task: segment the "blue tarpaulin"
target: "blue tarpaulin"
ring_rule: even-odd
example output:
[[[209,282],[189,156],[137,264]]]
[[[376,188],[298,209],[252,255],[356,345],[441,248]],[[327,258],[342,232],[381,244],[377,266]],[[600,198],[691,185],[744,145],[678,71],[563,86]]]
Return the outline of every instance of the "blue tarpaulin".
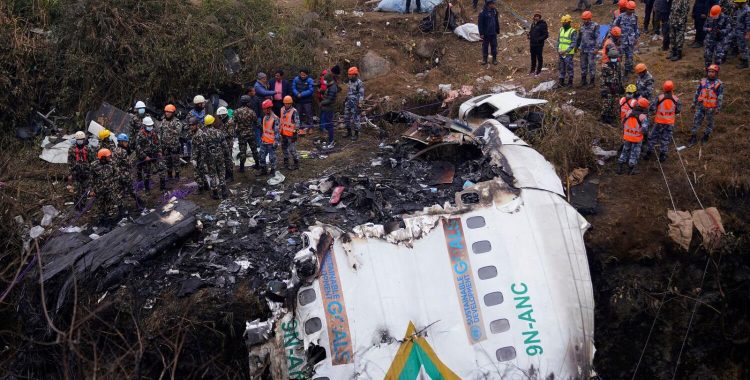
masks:
[[[599,26],[599,35],[597,40],[599,45],[601,45],[604,39],[608,33],[611,27],[612,26],[608,24],[604,24]]]

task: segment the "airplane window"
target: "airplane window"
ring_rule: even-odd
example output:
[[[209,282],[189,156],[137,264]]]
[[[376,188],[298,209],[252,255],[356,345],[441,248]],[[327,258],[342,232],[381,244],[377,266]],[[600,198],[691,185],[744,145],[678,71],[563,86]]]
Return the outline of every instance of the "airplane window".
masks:
[[[497,360],[502,362],[504,361],[508,361],[516,358],[516,352],[514,347],[509,346],[498,349],[496,352],[496,356]]]
[[[305,329],[305,333],[309,335],[318,331],[322,328],[322,323],[320,319],[321,318],[315,317],[310,319],[309,319],[305,322],[304,327]]]
[[[300,292],[298,298],[300,305],[304,306],[309,304],[313,302],[316,298],[315,291],[312,289],[305,289]]]
[[[497,270],[495,266],[484,266],[486,267],[479,268],[478,273],[479,278],[482,280],[493,278],[497,276]]]
[[[509,321],[506,319],[497,319],[499,320],[495,320],[490,323],[490,327],[491,333],[496,334],[504,332],[509,330],[510,326],[509,325]]]
[[[501,292],[491,292],[493,293],[489,293],[484,296],[484,302],[486,306],[492,306],[501,304],[504,300],[503,295]]]
[[[466,222],[468,228],[473,229],[484,227],[486,224],[485,219],[481,216],[472,216],[474,217],[469,217]]]
[[[479,254],[489,252],[491,249],[491,244],[490,242],[486,240],[481,240],[483,241],[478,241],[473,243],[472,246],[472,250],[475,254]]]

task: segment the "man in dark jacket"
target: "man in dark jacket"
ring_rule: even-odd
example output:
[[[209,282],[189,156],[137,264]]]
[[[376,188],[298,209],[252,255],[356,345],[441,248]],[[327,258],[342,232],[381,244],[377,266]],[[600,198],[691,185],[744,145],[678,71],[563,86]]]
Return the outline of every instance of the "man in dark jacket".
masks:
[[[696,34],[695,40],[691,46],[695,48],[703,46],[704,40],[706,36],[706,32],[704,30],[704,25],[708,16],[711,7],[718,4],[719,0],[695,0],[692,13]]]
[[[654,4],[654,14],[655,20],[658,20],[661,24],[660,30],[655,30],[658,35],[659,31],[662,36],[662,51],[668,51],[670,46],[669,33],[669,21],[670,13],[672,5],[672,0],[656,0]]]
[[[531,26],[530,27],[528,35],[530,45],[531,63],[529,74],[534,74],[535,77],[539,75],[543,66],[543,49],[545,41],[549,36],[547,23],[543,20],[539,11],[534,13],[534,14]]]
[[[303,68],[299,71],[299,75],[294,78],[292,84],[292,93],[295,106],[300,116],[302,129],[308,129],[312,124],[312,104],[314,92],[314,81],[309,75],[309,69]]]
[[[339,91],[339,87],[331,73],[327,73],[324,77],[324,81],[326,86],[326,89],[323,95],[323,98],[320,103],[320,109],[321,113],[320,120],[321,121],[320,128],[321,132],[327,132],[328,138],[327,148],[332,148],[334,144],[334,130],[333,117],[335,106],[336,98]]]
[[[491,51],[493,58],[492,62],[495,66],[497,63],[497,36],[499,33],[499,24],[498,13],[496,9],[496,0],[487,0],[483,11],[479,14],[478,21],[478,27],[480,36],[483,42],[482,46],[483,60],[482,65],[486,65],[488,60],[488,50],[491,46]]]
[[[274,76],[274,79],[270,81],[269,86],[272,91],[276,94],[273,97],[273,106],[274,112],[279,116],[281,108],[283,105],[283,98],[286,96],[291,96],[291,89],[289,81],[284,79],[284,74],[283,70],[277,70]]]

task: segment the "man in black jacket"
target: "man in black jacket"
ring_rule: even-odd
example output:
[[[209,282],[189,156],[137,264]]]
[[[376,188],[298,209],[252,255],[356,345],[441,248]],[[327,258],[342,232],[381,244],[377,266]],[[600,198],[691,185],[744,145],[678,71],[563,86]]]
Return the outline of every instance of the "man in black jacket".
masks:
[[[706,33],[703,29],[711,7],[718,4],[719,0],[695,0],[692,15],[696,32],[695,40],[691,46],[695,48],[703,46],[704,40],[706,36]]]
[[[531,63],[529,74],[534,74],[535,77],[539,75],[543,66],[543,49],[545,41],[549,36],[547,23],[543,20],[539,11],[534,13],[534,14],[531,26],[530,27],[528,35],[530,45]]]
[[[284,70],[276,70],[274,77],[270,82],[268,87],[276,93],[273,97],[273,109],[277,116],[280,114],[281,107],[283,107],[283,98],[292,95],[291,84],[290,82],[284,79]]]
[[[498,13],[496,9],[496,0],[487,0],[483,11],[479,14],[478,21],[478,27],[480,36],[483,42],[482,50],[483,54],[483,60],[482,65],[486,65],[488,60],[488,51],[490,47],[493,58],[492,63],[497,66],[497,36],[499,33],[499,24]]]

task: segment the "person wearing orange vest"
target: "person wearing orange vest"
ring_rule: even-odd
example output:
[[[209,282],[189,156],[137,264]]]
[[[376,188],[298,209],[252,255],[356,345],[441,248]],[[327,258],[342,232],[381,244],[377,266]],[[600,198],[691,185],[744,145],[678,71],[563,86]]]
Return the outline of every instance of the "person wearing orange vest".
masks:
[[[671,142],[677,114],[681,113],[681,103],[678,97],[673,93],[674,89],[674,83],[670,80],[666,80],[663,85],[663,89],[664,93],[658,96],[656,102],[652,106],[652,111],[655,110],[654,124],[655,124],[648,137],[646,153],[643,160],[648,160],[653,152],[655,143],[660,144],[660,150],[659,161],[664,162],[667,157],[667,153]]]
[[[608,34],[605,38],[602,43],[601,58],[601,63],[605,64],[609,61],[608,54],[609,50],[613,49],[620,50],[621,38],[621,28],[614,26],[616,27],[612,27]]]
[[[280,123],[281,145],[284,158],[284,165],[286,169],[295,170],[299,169],[299,155],[296,149],[296,144],[299,128],[300,130],[300,121],[299,112],[292,106],[293,100],[291,96],[286,96],[283,100],[284,105],[280,111]],[[289,166],[290,156],[293,162],[293,166]]]
[[[637,91],[637,87],[633,84],[629,84],[625,90],[625,96],[621,97],[619,101],[620,113],[620,123],[623,123],[626,115],[636,107],[637,103],[637,99],[635,98],[635,94]]]
[[[259,150],[260,168],[260,174],[271,174],[275,173],[276,167],[276,157],[275,150],[278,146],[280,135],[279,131],[280,121],[278,116],[274,114],[272,109],[273,105],[272,101],[267,99],[261,105],[264,115],[261,125],[262,129],[261,140],[261,145]],[[270,165],[270,171],[266,162],[267,158]]]
[[[702,144],[707,142],[714,128],[714,116],[719,113],[722,105],[724,88],[722,82],[718,78],[719,66],[715,64],[711,64],[708,68],[708,73],[707,78],[702,78],[695,92],[691,108],[695,113],[691,137],[688,145],[693,147],[697,142],[697,133],[705,118],[707,123],[702,140]]]
[[[649,101],[645,98],[639,98],[637,102],[637,106],[635,110],[629,112],[623,123],[623,145],[621,153],[618,160],[617,174],[623,174],[624,164],[627,162],[629,169],[629,174],[639,174],[636,166],[638,161],[644,136],[648,131],[649,124],[648,117]]]

